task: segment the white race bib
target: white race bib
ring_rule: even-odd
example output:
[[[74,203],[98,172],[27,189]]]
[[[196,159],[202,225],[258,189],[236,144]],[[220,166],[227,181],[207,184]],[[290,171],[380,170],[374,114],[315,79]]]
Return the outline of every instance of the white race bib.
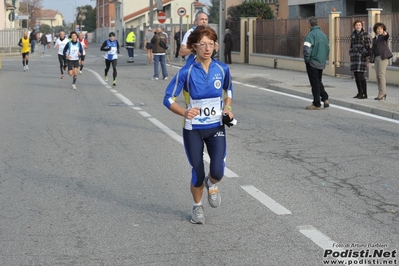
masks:
[[[113,55],[117,53],[117,47],[111,47],[110,51],[108,51],[110,52],[108,53]]]
[[[216,123],[220,122],[222,112],[221,107],[221,102],[219,97],[215,97],[217,98],[212,98],[196,100],[191,99],[191,103],[193,108],[195,107],[200,109],[199,111],[199,115],[198,115],[192,119],[192,124],[195,125],[203,125]]]

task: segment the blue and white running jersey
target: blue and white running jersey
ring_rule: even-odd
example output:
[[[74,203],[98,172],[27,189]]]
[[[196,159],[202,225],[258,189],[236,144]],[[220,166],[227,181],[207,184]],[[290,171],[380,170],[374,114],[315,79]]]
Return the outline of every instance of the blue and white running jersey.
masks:
[[[81,45],[78,41],[76,42],[71,41],[67,44],[65,45],[63,53],[64,55],[69,54],[67,55],[71,57],[69,58],[67,59],[73,61],[79,60],[79,52],[82,56],[83,52],[83,50]]]
[[[202,68],[201,63],[194,62],[190,65],[186,65],[178,71],[167,87],[165,92],[165,96],[163,102],[166,107],[170,109],[175,97],[179,95],[182,90],[185,98],[186,108],[188,110],[194,107],[200,108],[200,114],[193,118],[192,120],[184,118],[184,128],[189,130],[214,128],[223,125],[222,120],[222,112],[223,102],[226,97],[233,98],[232,84],[230,71],[227,65],[216,60],[212,59],[208,73]]]
[[[116,38],[114,41],[110,41],[109,38],[107,41],[106,39],[107,45],[105,45],[111,49],[105,53],[104,57],[105,59],[110,60],[114,60],[118,58],[117,52],[118,48],[118,44]]]

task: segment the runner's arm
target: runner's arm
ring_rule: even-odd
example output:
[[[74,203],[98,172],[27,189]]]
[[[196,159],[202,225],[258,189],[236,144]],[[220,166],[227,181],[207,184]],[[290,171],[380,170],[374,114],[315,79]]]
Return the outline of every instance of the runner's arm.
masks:
[[[69,48],[69,43],[66,45],[65,46],[63,50],[63,55],[66,56],[66,54]]]
[[[101,47],[100,50],[103,51],[109,51],[110,49],[108,46],[106,49],[107,41],[104,41],[104,42]]]

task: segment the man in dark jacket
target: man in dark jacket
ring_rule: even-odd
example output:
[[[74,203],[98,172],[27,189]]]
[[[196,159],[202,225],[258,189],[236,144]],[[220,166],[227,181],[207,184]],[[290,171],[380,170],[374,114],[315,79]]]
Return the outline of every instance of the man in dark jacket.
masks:
[[[225,61],[226,64],[230,64],[232,63],[231,56],[232,49],[233,45],[233,41],[231,31],[228,29],[225,30],[226,33],[224,39],[225,49],[224,53]]]
[[[45,34],[43,32],[42,35],[39,41],[42,47],[42,56],[44,56],[46,50],[47,42],[47,38]]]
[[[35,29],[30,33],[31,47],[31,54],[33,54],[35,49],[35,46],[38,40],[38,36],[36,31]]]
[[[324,108],[329,107],[328,97],[329,97],[326,91],[322,82],[322,72],[325,67],[327,58],[330,50],[329,42],[327,36],[323,33],[318,25],[318,21],[316,17],[311,17],[307,20],[310,27],[310,32],[305,38],[303,50],[304,60],[306,64],[306,68],[309,79],[312,89],[313,99],[313,103],[309,106],[306,107],[306,109],[311,110],[320,110],[321,106],[320,97],[324,104]]]
[[[166,66],[166,52],[167,48],[166,44],[168,43],[167,39],[167,35],[163,33],[163,29],[159,27],[158,27],[152,39],[151,38],[151,43],[153,44],[154,66],[154,74],[152,79],[154,80],[158,80],[159,78],[159,62],[161,65],[162,72],[163,76],[163,79],[166,80],[168,79],[168,74]]]
[[[180,36],[184,37],[185,32],[184,32],[180,30],[176,32],[174,36],[174,40],[176,41],[176,47],[175,58],[178,58],[181,44],[181,40]],[[184,59],[184,55],[182,58]]]

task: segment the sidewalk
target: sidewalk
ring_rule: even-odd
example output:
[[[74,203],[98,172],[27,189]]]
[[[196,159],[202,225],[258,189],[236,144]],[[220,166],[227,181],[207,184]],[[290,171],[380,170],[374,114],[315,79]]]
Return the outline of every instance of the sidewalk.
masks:
[[[349,77],[332,77],[323,75],[323,83],[329,96],[329,102],[333,104],[397,120],[399,120],[399,87],[390,85],[387,85],[387,99],[381,101],[373,100],[378,94],[377,84],[373,82],[367,82],[368,90],[368,99],[354,99],[353,96],[357,94],[357,90],[355,80]],[[306,72],[301,72],[263,67],[244,64],[238,64],[234,63],[229,65],[234,82],[235,81],[258,86],[312,99],[311,88]],[[176,60],[171,63],[177,65],[182,65],[183,63]],[[306,104],[302,107],[305,108]]]

